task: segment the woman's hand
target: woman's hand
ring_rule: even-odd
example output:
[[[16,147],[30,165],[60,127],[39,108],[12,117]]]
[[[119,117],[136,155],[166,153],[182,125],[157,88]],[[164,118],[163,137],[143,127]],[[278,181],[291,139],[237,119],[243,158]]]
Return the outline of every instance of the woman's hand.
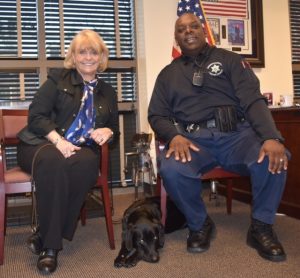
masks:
[[[80,147],[74,145],[70,142],[68,141],[54,130],[53,130],[47,134],[46,138],[55,145],[55,146],[62,154],[65,158],[67,158],[75,154],[75,152],[81,149]]]
[[[91,133],[91,137],[97,144],[101,146],[102,145],[108,141],[108,140],[112,138],[113,134],[113,131],[109,128],[100,128],[93,130]]]
[[[72,144],[72,143],[68,141],[63,138],[60,138],[56,144],[56,148],[62,153],[65,158],[68,158],[76,153],[76,151],[80,150],[81,148]]]

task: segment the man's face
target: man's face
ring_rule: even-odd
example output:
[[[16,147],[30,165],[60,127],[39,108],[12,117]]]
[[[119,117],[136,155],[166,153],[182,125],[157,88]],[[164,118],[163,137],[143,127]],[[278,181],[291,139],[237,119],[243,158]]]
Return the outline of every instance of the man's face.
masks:
[[[204,33],[200,21],[198,17],[192,14],[186,13],[188,14],[184,14],[177,19],[175,26],[175,39],[180,47],[184,54],[190,56],[194,56],[198,55],[201,50],[204,46],[206,42]]]

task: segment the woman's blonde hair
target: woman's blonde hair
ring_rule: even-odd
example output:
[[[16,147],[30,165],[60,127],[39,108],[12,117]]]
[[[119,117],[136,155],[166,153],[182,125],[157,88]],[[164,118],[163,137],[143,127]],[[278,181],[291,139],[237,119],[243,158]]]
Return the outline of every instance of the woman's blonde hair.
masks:
[[[109,51],[101,36],[97,33],[95,31],[86,29],[81,31],[76,35],[75,36],[71,42],[66,55],[64,62],[64,67],[70,69],[75,67],[73,56],[77,47],[79,46],[83,48],[92,49],[98,52],[101,56],[100,61],[98,68],[99,72],[103,72],[107,67],[108,63]]]

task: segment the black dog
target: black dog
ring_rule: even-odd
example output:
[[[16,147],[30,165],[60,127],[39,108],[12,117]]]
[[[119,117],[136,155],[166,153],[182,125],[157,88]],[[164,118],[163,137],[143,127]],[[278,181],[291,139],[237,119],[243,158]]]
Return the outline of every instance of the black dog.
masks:
[[[167,205],[167,217],[164,228],[161,222],[160,197],[150,197],[148,198],[136,201],[125,210],[122,221],[122,244],[118,255],[114,262],[114,267],[133,267],[141,260],[148,262],[155,263],[159,261],[159,249],[163,247],[165,238],[164,237],[165,232],[169,233],[182,228],[186,227],[186,222],[184,217],[173,203],[172,201],[168,200]]]
[[[133,267],[141,260],[154,263],[159,261],[159,254],[158,249],[163,247],[164,243],[164,229],[161,220],[161,216],[159,199],[155,197],[148,198],[136,201],[125,210],[122,221],[122,245],[118,255],[114,262],[114,267]]]

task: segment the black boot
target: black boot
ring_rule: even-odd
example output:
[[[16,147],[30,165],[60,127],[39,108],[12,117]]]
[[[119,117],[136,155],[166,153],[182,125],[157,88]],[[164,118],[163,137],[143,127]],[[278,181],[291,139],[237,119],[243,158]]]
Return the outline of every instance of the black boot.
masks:
[[[26,244],[27,248],[33,253],[37,255],[39,255],[41,253],[43,245],[41,237],[39,231],[37,230],[36,232],[32,233],[32,235],[27,239]]]
[[[275,231],[273,229],[272,225],[264,223],[253,218],[251,225],[248,231],[247,240],[247,244],[251,247],[257,250],[258,254],[265,259],[275,262],[278,262],[286,260],[286,255],[284,250],[281,244],[277,238]]]
[[[49,274],[55,271],[57,267],[57,260],[58,250],[54,249],[44,249],[40,254],[37,263],[37,267],[42,274]]]
[[[200,253],[208,250],[210,246],[210,242],[213,237],[215,233],[215,225],[211,218],[208,215],[202,227],[199,231],[191,231],[190,229],[189,234],[187,240],[187,250],[192,253]]]

